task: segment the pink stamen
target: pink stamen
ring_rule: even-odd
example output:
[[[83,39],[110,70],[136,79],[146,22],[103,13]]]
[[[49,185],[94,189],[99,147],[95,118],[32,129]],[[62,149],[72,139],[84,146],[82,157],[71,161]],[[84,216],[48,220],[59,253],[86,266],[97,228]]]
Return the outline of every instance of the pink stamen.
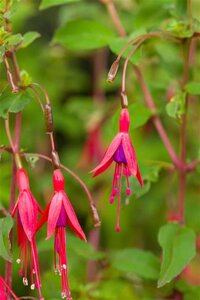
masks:
[[[69,286],[68,275],[68,268],[66,252],[66,245],[65,228],[63,227],[57,227],[55,233],[55,238],[56,242],[54,242],[54,245],[56,245],[56,249],[53,250],[58,252],[59,266],[59,272],[61,273],[62,291],[61,296],[63,299],[66,298],[69,300],[72,300],[71,294]],[[56,261],[55,264],[56,266]]]
[[[122,163],[120,163],[118,168],[119,172],[118,180],[117,182],[118,190],[117,197],[118,195],[117,208],[117,218],[116,231],[119,231],[120,229],[120,215],[121,199],[121,184],[122,170],[123,166]]]

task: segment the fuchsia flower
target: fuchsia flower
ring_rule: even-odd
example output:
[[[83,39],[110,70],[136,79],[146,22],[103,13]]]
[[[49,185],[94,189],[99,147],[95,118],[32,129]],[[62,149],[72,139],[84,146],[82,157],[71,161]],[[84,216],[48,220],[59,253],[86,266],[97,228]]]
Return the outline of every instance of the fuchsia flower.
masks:
[[[119,223],[120,219],[120,214],[121,192],[121,186],[122,174],[126,175],[126,180],[127,184],[126,193],[129,196],[131,192],[130,188],[129,179],[130,175],[136,176],[141,186],[143,186],[143,182],[138,167],[136,155],[128,132],[129,130],[130,121],[129,112],[127,108],[123,108],[120,114],[119,127],[119,133],[115,136],[110,145],[105,153],[103,158],[99,165],[91,171],[95,177],[103,172],[110,166],[113,161],[116,163],[112,187],[112,190],[110,198],[110,203],[113,203],[116,195],[118,197],[117,210],[117,223],[116,230],[120,232],[120,227]]]
[[[12,213],[13,218],[17,210],[18,214],[17,215],[18,224],[17,226],[18,236],[18,243],[20,250],[19,259],[16,261],[21,265],[19,273],[23,278],[23,284],[28,286],[28,260],[30,257],[30,273],[31,289],[37,287],[39,291],[40,299],[44,299],[41,292],[41,284],[39,267],[38,258],[35,239],[35,235],[37,227],[38,217],[38,211],[42,213],[42,212],[30,189],[28,178],[25,170],[21,168],[17,173],[17,182],[19,190],[19,195],[16,203]]]
[[[61,274],[62,278],[62,298],[67,298],[68,300],[72,300],[69,286],[68,275],[68,267],[66,253],[66,245],[65,228],[69,225],[76,235],[81,239],[86,241],[85,235],[79,223],[74,210],[64,190],[64,178],[60,170],[56,169],[53,174],[53,182],[55,191],[52,199],[44,212],[39,224],[39,229],[47,220],[47,239],[50,238],[53,233],[55,233],[54,240],[54,264],[55,272]],[[57,254],[58,256],[58,264],[57,261]]]

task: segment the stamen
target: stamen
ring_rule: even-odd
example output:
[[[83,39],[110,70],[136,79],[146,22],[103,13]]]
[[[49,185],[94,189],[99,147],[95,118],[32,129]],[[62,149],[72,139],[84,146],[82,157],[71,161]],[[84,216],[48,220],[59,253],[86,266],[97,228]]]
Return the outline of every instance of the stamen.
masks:
[[[63,299],[67,297],[66,293],[64,292],[61,293],[61,298]]]
[[[65,271],[67,268],[66,264],[63,264],[62,267]]]
[[[23,284],[26,286],[28,286],[28,279],[25,277],[23,277]]]
[[[117,181],[118,191],[117,196],[118,194],[117,209],[117,218],[116,231],[119,232],[120,230],[120,215],[121,199],[121,186],[122,168],[123,166],[121,162],[119,165],[119,177]]]

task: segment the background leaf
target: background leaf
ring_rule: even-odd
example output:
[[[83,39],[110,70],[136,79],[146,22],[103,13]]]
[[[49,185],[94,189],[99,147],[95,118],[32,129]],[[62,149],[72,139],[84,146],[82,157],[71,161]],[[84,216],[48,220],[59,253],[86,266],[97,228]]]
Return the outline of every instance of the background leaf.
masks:
[[[16,113],[23,110],[33,99],[33,97],[28,91],[24,91],[16,93],[12,93],[8,88],[4,90],[0,96],[0,117],[5,118],[6,118],[8,113],[10,112],[12,113]]]
[[[0,255],[3,259],[8,261],[12,261],[12,258],[10,252],[10,245],[9,234],[13,226],[13,218],[12,220],[11,216],[8,216],[4,218],[1,218],[0,221]]]
[[[60,43],[67,48],[73,50],[88,50],[100,48],[106,46],[109,42],[109,40],[115,35],[107,26],[96,21],[90,20],[75,20],[70,22],[69,22],[63,27],[58,30],[55,35],[53,41],[54,42]]]
[[[50,7],[59,5],[71,3],[81,1],[79,0],[42,0],[41,4],[40,5],[40,9],[46,9]]]
[[[161,287],[168,283],[178,275],[186,266],[192,259],[196,253],[196,249],[195,234],[192,229],[187,228],[182,226],[178,224],[167,224],[160,228],[158,237],[159,243],[163,250],[162,259],[161,269],[158,282],[158,287]]]
[[[111,263],[112,266],[120,271],[127,273],[130,273],[138,275],[140,277],[147,279],[157,279],[159,274],[159,260],[156,256],[149,252],[147,252],[143,250],[131,248],[132,249],[125,249],[111,253],[110,257]]]

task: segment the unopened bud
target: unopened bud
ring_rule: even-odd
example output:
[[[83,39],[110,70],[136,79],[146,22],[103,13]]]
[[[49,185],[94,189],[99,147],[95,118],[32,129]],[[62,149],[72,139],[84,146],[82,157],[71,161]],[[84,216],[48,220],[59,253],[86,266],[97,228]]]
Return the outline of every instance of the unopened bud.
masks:
[[[17,264],[20,264],[21,260],[19,258],[16,260]]]
[[[35,289],[35,284],[31,284],[30,289],[33,290]]]
[[[115,79],[118,69],[119,65],[119,61],[117,60],[115,60],[110,69],[108,75],[107,80],[109,83],[113,82],[114,78]]]
[[[45,116],[45,121],[46,129],[46,133],[50,133],[53,132],[53,117],[52,110],[50,104],[47,104],[46,103],[44,112]]]
[[[121,104],[122,108],[127,108],[128,106],[128,98],[125,92],[121,92]]]

